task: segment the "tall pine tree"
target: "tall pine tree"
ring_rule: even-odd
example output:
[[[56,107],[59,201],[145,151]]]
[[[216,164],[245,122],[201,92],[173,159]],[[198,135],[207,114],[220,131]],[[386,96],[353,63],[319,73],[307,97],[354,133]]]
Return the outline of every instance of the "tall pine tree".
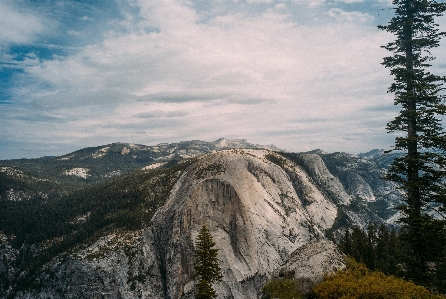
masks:
[[[216,245],[205,223],[203,225],[197,238],[195,254],[195,262],[194,266],[195,274],[194,278],[199,278],[199,281],[197,285],[197,292],[195,298],[198,299],[213,299],[218,296],[212,286],[212,283],[221,281],[222,277],[217,255],[218,249],[214,248]]]
[[[400,132],[395,141],[394,149],[403,154],[393,162],[387,174],[386,178],[399,184],[406,194],[405,205],[402,209],[404,216],[402,221],[406,229],[405,240],[407,244],[407,277],[418,283],[429,285],[435,268],[438,258],[444,254],[444,249],[439,247],[431,248],[436,244],[426,243],[426,237],[434,229],[440,232],[444,231],[444,223],[433,218],[432,212],[443,217],[442,208],[446,201],[445,177],[446,173],[446,137],[442,127],[442,118],[446,113],[444,90],[443,86],[446,77],[432,74],[427,71],[433,58],[429,50],[439,46],[440,39],[445,33],[439,31],[435,18],[441,15],[446,9],[446,4],[431,0],[393,0],[395,15],[387,25],[378,27],[396,35],[396,40],[383,47],[392,52],[394,56],[384,57],[383,65],[389,69],[394,81],[388,90],[395,95],[395,105],[401,106],[401,111],[387,126],[388,132]]]

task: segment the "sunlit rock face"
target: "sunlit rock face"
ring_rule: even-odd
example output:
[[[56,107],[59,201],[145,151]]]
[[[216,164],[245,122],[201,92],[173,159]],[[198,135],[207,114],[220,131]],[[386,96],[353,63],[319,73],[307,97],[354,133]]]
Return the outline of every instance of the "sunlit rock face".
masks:
[[[317,154],[302,154],[301,157],[302,160],[308,173],[319,186],[321,186],[328,196],[338,204],[347,205],[351,202],[351,197],[345,190],[339,179],[334,176],[327,168],[321,157]]]
[[[336,205],[321,194],[302,169],[290,163],[282,168],[264,158],[270,152],[255,150],[230,150],[207,155],[189,169],[180,179],[166,204],[155,216],[153,223],[155,242],[158,246],[162,266],[166,271],[165,289],[169,298],[193,298],[193,263],[194,241],[203,222],[207,223],[219,250],[219,257],[224,277],[222,282],[214,286],[221,296],[240,298],[257,298],[261,286],[270,278],[272,271],[286,262],[291,253],[301,246],[311,241],[323,238],[325,229],[330,227],[336,216]],[[288,172],[293,176],[293,183]]]

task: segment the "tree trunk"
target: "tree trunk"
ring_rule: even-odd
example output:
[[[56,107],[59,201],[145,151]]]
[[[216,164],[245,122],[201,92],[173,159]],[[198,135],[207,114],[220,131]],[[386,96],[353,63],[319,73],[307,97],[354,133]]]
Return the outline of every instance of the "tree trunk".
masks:
[[[415,79],[413,61],[414,61],[413,52],[413,38],[414,30],[412,22],[413,16],[413,7],[412,0],[408,0],[406,3],[406,9],[409,22],[404,25],[404,32],[406,43],[405,47],[407,76],[406,89],[408,100],[407,110],[408,114],[408,126],[407,130],[408,146],[407,144],[408,152],[407,156],[408,160],[407,168],[408,188],[407,192],[408,198],[409,216],[415,219],[419,218],[421,215],[421,206],[420,191],[418,185],[419,176],[418,159],[417,125],[417,97],[414,88],[414,83]]]

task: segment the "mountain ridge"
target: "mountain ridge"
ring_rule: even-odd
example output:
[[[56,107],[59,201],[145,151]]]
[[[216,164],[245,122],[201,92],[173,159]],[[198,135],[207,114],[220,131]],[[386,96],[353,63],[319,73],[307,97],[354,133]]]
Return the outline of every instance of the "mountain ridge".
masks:
[[[23,171],[31,173],[42,179],[46,179],[63,174],[73,177],[79,177],[90,182],[99,181],[124,173],[159,163],[171,162],[171,164],[181,160],[193,158],[213,151],[234,148],[263,148],[278,151],[283,151],[272,145],[266,146],[248,143],[245,139],[229,139],[221,138],[215,141],[209,142],[195,140],[176,143],[162,143],[152,146],[130,143],[125,143],[117,142],[105,145],[93,147],[88,147],[66,154],[60,156],[24,159],[0,160],[0,167],[15,167]],[[67,180],[61,180],[68,184]]]
[[[394,185],[379,179],[385,170],[377,161],[382,158],[377,151],[371,157],[342,153],[329,153],[319,150],[302,153],[289,153],[256,148],[241,148],[236,146],[246,144],[246,140],[231,142],[219,139],[213,144],[197,141],[158,145],[147,151],[145,146],[120,143],[85,149],[45,161],[57,162],[35,166],[23,161],[17,164],[0,162],[0,289],[11,298],[51,298],[104,296],[108,298],[133,298],[138,294],[144,298],[192,298],[194,287],[192,271],[194,241],[201,221],[207,221],[220,249],[220,258],[226,279],[216,289],[227,298],[256,298],[261,287],[277,271],[293,272],[294,265],[307,265],[317,277],[301,276],[304,281],[318,281],[320,275],[341,265],[331,258],[340,256],[324,240],[339,236],[346,228],[354,226],[364,227],[370,222],[385,223],[396,216],[392,208],[401,198]],[[322,249],[316,256],[329,257],[323,269],[309,265],[311,250]],[[309,250],[296,251],[310,242]],[[29,234],[37,223],[37,235]],[[135,153],[139,152],[147,154],[145,160]],[[66,170],[77,171],[76,175],[66,174]],[[294,262],[286,264],[291,255]],[[113,176],[103,176],[121,170]],[[44,192],[49,187],[53,192]]]

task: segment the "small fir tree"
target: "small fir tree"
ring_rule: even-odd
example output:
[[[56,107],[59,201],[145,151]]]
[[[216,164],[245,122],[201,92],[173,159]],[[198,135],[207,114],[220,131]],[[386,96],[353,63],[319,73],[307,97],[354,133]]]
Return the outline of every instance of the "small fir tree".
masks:
[[[194,278],[198,278],[197,291],[195,298],[198,299],[213,299],[218,296],[212,286],[212,283],[221,281],[222,277],[217,255],[218,251],[215,247],[215,243],[205,223],[203,225],[197,237],[194,268],[195,272]]]
[[[201,279],[198,283],[196,287],[197,287],[197,292],[195,296],[196,299],[205,299],[216,298],[217,296],[216,291],[213,289],[212,284],[203,279]]]

